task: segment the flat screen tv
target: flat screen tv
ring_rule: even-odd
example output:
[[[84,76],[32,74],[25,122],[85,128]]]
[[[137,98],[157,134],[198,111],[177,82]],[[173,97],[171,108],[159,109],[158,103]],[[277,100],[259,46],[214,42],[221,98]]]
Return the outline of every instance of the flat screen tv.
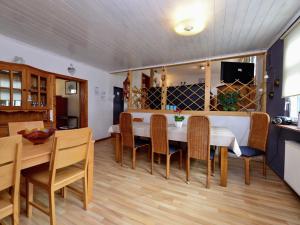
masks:
[[[224,83],[233,83],[238,79],[241,83],[246,84],[250,82],[253,79],[254,75],[254,63],[250,63],[232,62],[221,62],[221,81],[222,79]]]

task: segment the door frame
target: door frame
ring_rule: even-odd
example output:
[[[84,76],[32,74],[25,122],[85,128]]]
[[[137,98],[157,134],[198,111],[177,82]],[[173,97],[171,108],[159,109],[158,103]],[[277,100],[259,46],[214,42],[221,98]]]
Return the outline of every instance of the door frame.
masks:
[[[56,126],[56,97],[55,99],[56,93],[56,79],[60,79],[72,81],[75,81],[79,83],[79,101],[80,115],[80,119],[79,124],[80,128],[84,127],[88,127],[88,81],[83,79],[78,78],[64,75],[56,74],[52,74],[54,75],[53,96],[53,124],[55,128]]]

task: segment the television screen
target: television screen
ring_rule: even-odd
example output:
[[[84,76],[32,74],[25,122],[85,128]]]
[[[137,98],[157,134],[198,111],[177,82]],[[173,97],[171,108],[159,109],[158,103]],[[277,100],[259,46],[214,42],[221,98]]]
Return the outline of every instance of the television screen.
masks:
[[[250,63],[232,62],[221,62],[221,81],[222,79],[224,83],[231,83],[236,82],[234,81],[238,79],[241,83],[247,84],[253,79],[254,75],[254,63]]]

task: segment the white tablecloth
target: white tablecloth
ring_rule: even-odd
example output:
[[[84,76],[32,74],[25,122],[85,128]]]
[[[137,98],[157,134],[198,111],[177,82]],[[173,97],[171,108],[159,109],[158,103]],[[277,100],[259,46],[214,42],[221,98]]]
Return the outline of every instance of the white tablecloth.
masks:
[[[237,156],[241,156],[241,151],[238,144],[235,136],[228,128],[222,127],[211,127],[210,136],[210,143],[211,145],[227,147],[233,150],[233,151]],[[177,128],[173,125],[170,124],[168,127],[168,136],[169,140],[184,142],[187,142],[187,126],[183,126],[182,128]],[[137,136],[146,137],[150,137],[150,124],[148,123],[138,122],[134,122],[133,125],[134,135]],[[112,125],[109,129],[109,133],[119,133],[119,125]]]

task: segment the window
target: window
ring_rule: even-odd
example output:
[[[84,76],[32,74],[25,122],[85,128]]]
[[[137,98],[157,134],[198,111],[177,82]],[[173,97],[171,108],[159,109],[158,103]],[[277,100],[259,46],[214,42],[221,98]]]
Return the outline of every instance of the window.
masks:
[[[295,122],[298,118],[298,114],[300,111],[300,96],[293,96],[289,98],[289,106],[290,112],[290,116]]]
[[[300,95],[300,59],[299,55],[300,43],[300,23],[298,23],[289,34],[285,37],[284,42],[284,51],[283,74],[283,89],[282,96],[284,97],[288,97]]]

